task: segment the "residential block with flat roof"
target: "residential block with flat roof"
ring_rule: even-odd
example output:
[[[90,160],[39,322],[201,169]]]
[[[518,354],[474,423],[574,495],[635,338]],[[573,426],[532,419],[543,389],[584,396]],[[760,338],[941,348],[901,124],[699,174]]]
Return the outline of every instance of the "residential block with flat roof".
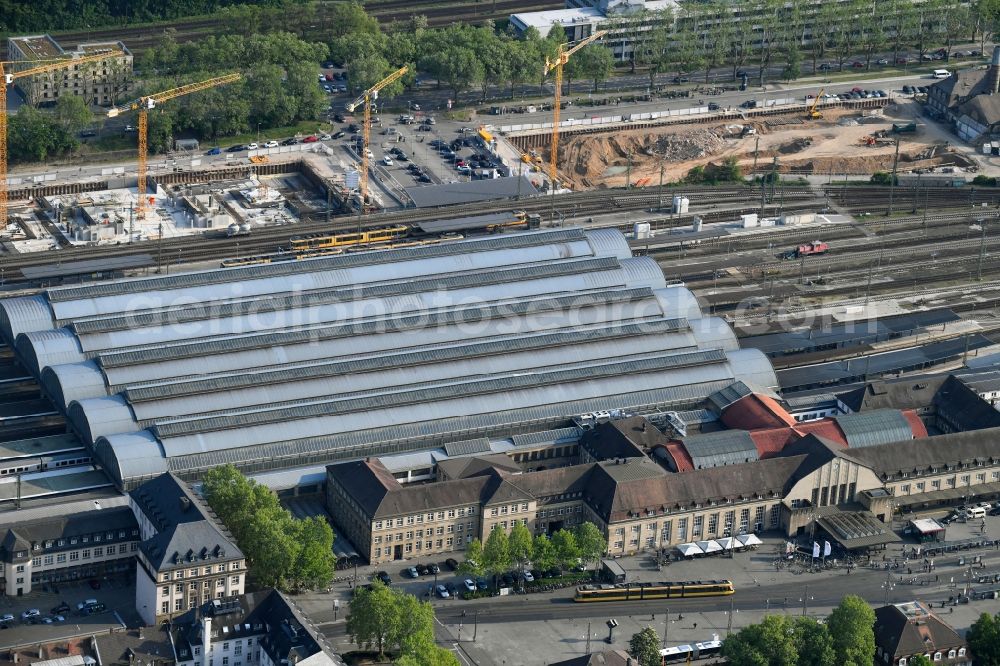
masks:
[[[107,59],[81,64],[71,62],[65,68],[16,80],[15,84],[31,105],[53,105],[61,96],[70,95],[82,96],[89,105],[110,106],[118,103],[133,88],[133,55],[121,41],[82,43],[71,49],[65,48],[49,35],[41,35],[8,37],[8,53],[13,69],[18,69],[23,62],[25,68],[60,59],[70,60],[103,52],[109,52]],[[119,55],[109,55],[114,52]]]

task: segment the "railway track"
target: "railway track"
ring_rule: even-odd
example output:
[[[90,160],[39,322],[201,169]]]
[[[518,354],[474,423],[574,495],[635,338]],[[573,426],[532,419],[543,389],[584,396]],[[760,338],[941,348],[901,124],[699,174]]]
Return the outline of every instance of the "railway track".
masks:
[[[189,263],[273,252],[288,245],[290,236],[333,231],[350,231],[358,228],[357,217],[332,218],[328,224],[321,215],[319,220],[301,222],[293,226],[258,229],[250,235],[227,238],[189,237],[147,241],[124,245],[61,249],[57,251],[59,261],[66,262],[88,259],[117,257],[146,252],[157,258],[157,263],[167,266],[180,263]],[[505,209],[547,214],[553,207],[558,215],[577,217],[607,213],[610,209],[623,211],[648,209],[659,201],[656,193],[615,193],[610,196],[608,192],[579,192],[556,196],[554,203],[547,198],[535,198],[518,201],[488,202],[477,205],[457,206],[439,209],[398,211],[367,216],[362,223],[362,228],[377,228],[393,224],[445,219],[494,212]],[[50,251],[7,256],[0,260],[7,281],[23,280],[20,268],[52,263],[54,259]],[[687,192],[702,192],[723,198],[738,199],[743,189],[715,190],[707,188]],[[719,214],[732,217],[732,212]]]

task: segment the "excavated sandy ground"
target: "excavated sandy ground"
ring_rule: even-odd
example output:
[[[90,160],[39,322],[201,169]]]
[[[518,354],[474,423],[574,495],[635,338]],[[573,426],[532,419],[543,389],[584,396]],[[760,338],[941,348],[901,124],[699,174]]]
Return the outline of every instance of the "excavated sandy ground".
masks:
[[[578,136],[565,141],[562,148],[561,172],[573,189],[589,189],[624,185],[631,151],[630,183],[652,185],[659,183],[661,161],[665,182],[680,180],[694,167],[721,163],[731,155],[748,171],[752,168],[756,145],[758,166],[762,169],[777,157],[780,171],[822,174],[868,174],[880,170],[891,170],[895,147],[890,139],[875,147],[862,145],[862,138],[879,130],[888,130],[892,122],[909,123],[915,118],[912,102],[897,106],[891,105],[874,117],[862,117],[858,112],[838,109],[825,111],[821,120],[803,120],[802,124],[769,126],[767,121],[797,121],[803,117],[800,113],[751,120],[758,134],[740,138],[739,133],[743,123],[734,122],[709,125],[665,127]],[[964,157],[948,153],[939,133],[922,129],[925,121],[918,118],[918,133],[901,135],[899,172],[945,164],[968,164]],[[933,158],[925,159],[930,147],[935,147]],[[850,120],[861,121],[852,126]]]

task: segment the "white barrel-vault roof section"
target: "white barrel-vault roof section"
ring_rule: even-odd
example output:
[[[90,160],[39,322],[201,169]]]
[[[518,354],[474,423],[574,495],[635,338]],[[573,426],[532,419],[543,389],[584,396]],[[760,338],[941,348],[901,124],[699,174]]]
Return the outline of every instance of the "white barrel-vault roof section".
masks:
[[[216,337],[351,320],[367,316],[384,316],[458,305],[589,290],[647,286],[654,288],[664,288],[663,276],[654,260],[643,257],[632,259],[593,258],[553,262],[493,271],[345,288],[298,295],[207,306],[197,305],[160,312],[84,320],[71,324],[85,354],[134,346],[166,344],[174,341]]]
[[[627,258],[631,255],[621,234],[588,232],[577,229],[556,230],[485,237],[429,246],[347,254],[290,262],[116,281],[91,285],[50,289],[47,296],[56,320],[68,320],[168,306],[174,303],[208,302],[273,294],[292,293],[348,285],[502,267],[561,259],[595,257]]]
[[[182,420],[156,427],[166,459],[164,465],[175,471],[202,471],[227,461],[257,471],[356,456],[417,449],[499,431],[507,433],[555,425],[575,414],[607,407],[654,411],[697,403],[710,393],[730,385],[734,373],[740,373],[748,382],[764,387],[777,384],[767,358],[757,350],[740,350],[720,357],[717,352],[697,352],[699,357],[656,358],[546,373],[508,377],[499,382],[493,380],[471,381],[400,393],[357,396],[319,405],[303,405],[282,424],[267,420],[273,416],[261,410],[218,417],[215,425],[227,420],[262,421],[236,429],[204,430],[211,419]],[[96,442],[102,458],[113,457],[120,442],[135,442],[134,435],[111,435]],[[301,419],[295,418],[314,408],[328,415]],[[499,393],[475,393],[488,384],[496,389]],[[128,475],[118,481],[124,485],[130,484]],[[697,360],[695,365],[684,367],[684,362]],[[680,367],[663,371],[670,363]]]

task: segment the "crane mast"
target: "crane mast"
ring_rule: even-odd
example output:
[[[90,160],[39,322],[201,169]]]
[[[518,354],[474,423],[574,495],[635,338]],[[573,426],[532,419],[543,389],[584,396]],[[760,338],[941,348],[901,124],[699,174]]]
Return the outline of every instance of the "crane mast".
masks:
[[[110,109],[107,113],[107,117],[116,117],[127,112],[138,111],[138,124],[137,197],[136,218],[145,219],[147,202],[146,195],[147,164],[148,158],[148,111],[157,105],[178,97],[237,81],[242,77],[238,72],[182,86],[158,93],[141,97],[123,105]]]
[[[359,210],[364,210],[367,202],[369,163],[369,151],[371,124],[371,104],[373,100],[377,99],[379,91],[398,80],[408,72],[408,67],[404,66],[386,77],[365,91],[354,101],[346,105],[346,109],[352,113],[359,106],[364,105],[364,118],[362,132],[363,137],[362,158],[362,165],[359,186]]]
[[[558,173],[558,149],[562,78],[563,80],[563,67],[568,61],[571,56],[583,48],[604,36],[608,31],[597,31],[589,36],[577,42],[567,50],[569,43],[559,44],[555,60],[551,61],[546,57],[545,70],[546,75],[555,69],[555,87],[553,111],[553,125],[550,152],[549,175],[551,192],[555,192]]]
[[[7,65],[23,64],[23,61],[10,61],[0,62],[0,230],[6,229],[8,221],[8,209],[9,205],[7,177],[8,169],[8,151],[7,132],[8,128],[7,105],[7,88],[14,80],[59,70],[68,66],[89,63],[120,55],[122,51],[108,50],[88,55],[66,59],[58,59],[49,63],[14,72],[6,72]]]

